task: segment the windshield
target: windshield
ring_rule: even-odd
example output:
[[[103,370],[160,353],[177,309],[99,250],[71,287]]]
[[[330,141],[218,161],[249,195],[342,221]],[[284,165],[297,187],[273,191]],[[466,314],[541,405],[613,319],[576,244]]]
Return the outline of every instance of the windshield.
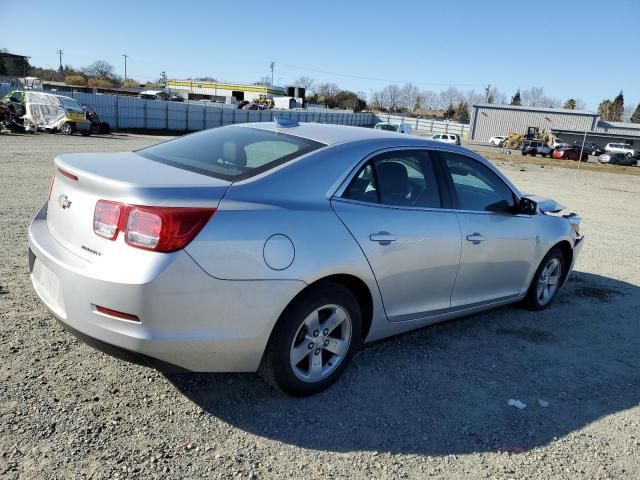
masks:
[[[179,168],[214,177],[235,181],[251,177],[324,146],[324,144],[286,134],[247,127],[220,127],[192,134],[137,151],[136,153],[146,158]]]
[[[61,100],[62,105],[67,112],[74,113],[85,113],[82,107],[77,100],[71,98],[63,97],[57,97]]]

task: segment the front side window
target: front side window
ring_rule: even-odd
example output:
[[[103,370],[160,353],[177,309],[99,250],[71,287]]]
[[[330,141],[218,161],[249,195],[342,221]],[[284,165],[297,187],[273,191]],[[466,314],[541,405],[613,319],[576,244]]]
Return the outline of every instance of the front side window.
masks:
[[[342,197],[360,201],[396,206],[431,208],[441,208],[441,199],[433,164],[429,152],[423,151],[397,151],[382,154],[368,162],[355,177]]]
[[[237,181],[253,176],[324,146],[324,144],[303,138],[277,132],[247,127],[223,127],[203,131],[182,137],[134,152],[146,158],[179,168],[226,180]]]
[[[515,199],[513,192],[498,176],[482,163],[468,157],[451,153],[442,153],[457,196],[458,208],[462,210],[508,213],[514,211]]]

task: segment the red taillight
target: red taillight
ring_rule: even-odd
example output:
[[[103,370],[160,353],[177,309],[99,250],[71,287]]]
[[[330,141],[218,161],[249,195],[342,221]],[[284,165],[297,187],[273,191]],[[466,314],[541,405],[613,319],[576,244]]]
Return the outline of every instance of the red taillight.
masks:
[[[125,242],[133,247],[162,252],[170,252],[182,249],[191,241],[204,226],[214,213],[215,209],[205,208],[133,206],[101,200],[96,205],[94,216],[94,232],[98,235],[111,240],[115,239],[121,230],[125,236]]]
[[[125,205],[114,202],[102,200],[97,202],[94,212],[94,232],[100,236],[112,240],[116,238],[119,230],[120,222],[121,217],[125,209]]]
[[[105,315],[122,319],[138,322],[141,322],[138,316],[118,311],[107,308],[102,306],[94,305],[96,311]]]

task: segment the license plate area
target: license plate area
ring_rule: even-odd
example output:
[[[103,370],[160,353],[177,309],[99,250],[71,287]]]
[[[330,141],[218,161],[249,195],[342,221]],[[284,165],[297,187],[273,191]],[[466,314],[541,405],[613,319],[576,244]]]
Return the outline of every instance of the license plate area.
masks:
[[[29,258],[32,282],[37,294],[40,298],[53,313],[62,319],[66,319],[66,314],[63,296],[62,295],[60,280],[56,274],[42,262],[30,251]]]

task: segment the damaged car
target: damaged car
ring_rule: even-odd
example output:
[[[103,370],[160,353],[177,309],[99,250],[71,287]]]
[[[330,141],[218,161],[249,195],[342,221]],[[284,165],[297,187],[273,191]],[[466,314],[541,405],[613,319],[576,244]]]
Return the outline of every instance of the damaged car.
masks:
[[[35,91],[25,91],[15,90],[10,92],[2,99],[2,103],[7,106],[12,115],[11,128],[15,130],[20,128],[27,132],[43,131],[58,132],[68,135],[78,132],[85,136],[91,135],[91,122],[87,119],[83,108],[78,101],[70,97]]]

